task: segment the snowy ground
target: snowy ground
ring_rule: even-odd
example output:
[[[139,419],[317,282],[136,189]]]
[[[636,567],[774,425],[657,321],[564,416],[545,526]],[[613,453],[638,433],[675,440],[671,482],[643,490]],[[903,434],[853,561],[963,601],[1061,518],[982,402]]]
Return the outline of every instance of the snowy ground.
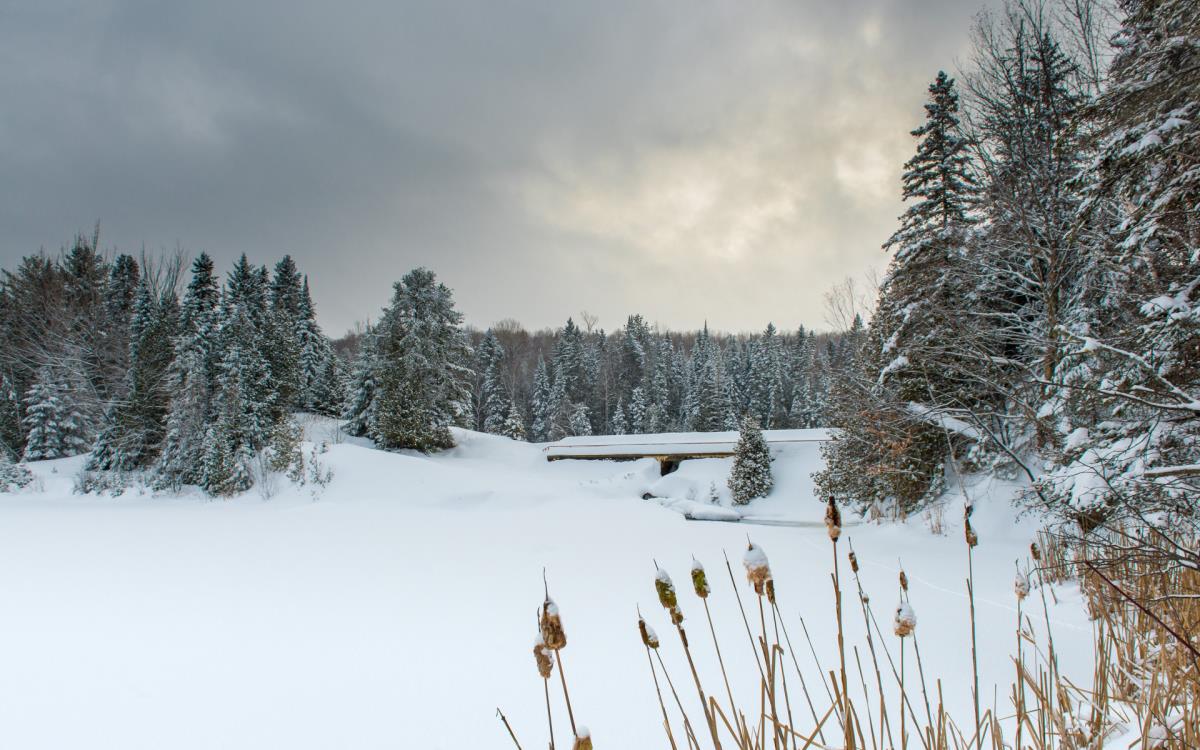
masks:
[[[654,558],[674,575],[701,674],[714,690],[721,684],[701,608],[687,584],[692,555],[707,565],[714,592],[710,600],[735,687],[747,706],[757,699],[757,675],[722,560],[727,550],[742,586],[739,563],[748,533],[769,555],[793,640],[803,637],[798,618],[804,616],[826,671],[836,665],[829,545],[823,529],[686,521],[679,511],[640,497],[647,492],[688,500],[687,492],[723,478],[725,461],[686,463],[679,474],[660,479],[656,463],[545,462],[536,447],[467,432],[459,448],[435,458],[385,453],[349,441],[332,446],[322,458],[336,475],[322,495],[284,484],[269,501],[254,493],[225,501],[131,494],[115,498],[70,494],[79,458],[33,465],[40,480],[19,494],[0,495],[0,748],[511,748],[494,712],[501,706],[527,748],[545,747],[544,706],[531,652],[545,566],[570,639],[563,655],[578,720],[590,727],[599,748],[665,747],[645,654],[636,633],[636,605],[663,636],[663,653],[686,701],[686,665],[653,590]],[[965,552],[958,526],[935,537],[917,519],[907,526],[861,525],[846,529],[863,563],[863,576],[885,630],[897,598],[897,559],[908,571],[926,675],[942,677],[950,709],[967,716],[970,653],[965,596]],[[1013,520],[1005,488],[978,487],[976,578],[985,704],[999,681],[1002,715],[1014,635],[1013,560],[1025,557],[1034,525]],[[809,458],[782,454],[775,464],[779,488],[752,512],[767,516],[819,520],[823,508],[811,495]],[[1090,676],[1090,628],[1072,587],[1050,611],[1066,673]],[[846,599],[850,643],[861,643],[862,617],[852,596]],[[822,694],[812,657],[803,647],[796,658]],[[555,727],[567,726],[561,709]]]

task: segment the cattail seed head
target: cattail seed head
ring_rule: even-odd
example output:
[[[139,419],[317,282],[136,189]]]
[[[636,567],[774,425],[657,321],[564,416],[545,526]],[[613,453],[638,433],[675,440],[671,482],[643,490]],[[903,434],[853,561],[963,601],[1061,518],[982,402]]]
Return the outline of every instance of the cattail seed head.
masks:
[[[1031,555],[1034,561],[1041,561],[1041,551],[1039,546],[1036,542],[1032,542],[1030,546]]]
[[[899,573],[899,583],[902,591],[907,592],[908,590],[908,579],[905,572],[902,568]]]
[[[743,561],[747,574],[748,581],[752,584],[756,593],[761,596],[765,593],[765,583],[771,576],[768,560],[761,547],[751,542],[744,556]]]
[[[832,541],[836,542],[841,533],[841,516],[834,497],[830,495],[824,519],[826,525],[829,537]]]
[[[551,652],[546,646],[543,636],[539,633],[535,641],[533,652],[538,672],[543,679],[548,679],[551,675],[553,666],[553,662],[551,656]]]
[[[661,644],[654,630],[645,622],[643,618],[639,617],[638,624],[639,632],[643,642],[646,647],[652,649],[657,649]]]
[[[964,534],[966,543],[967,543],[968,547],[973,548],[978,545],[978,537],[968,519],[965,522]]]
[[[590,736],[590,731],[585,727],[579,726],[572,750],[593,750],[593,745]]]
[[[661,568],[656,568],[655,586],[658,597],[661,604],[664,608],[669,609],[677,607],[677,594],[672,580],[667,572]]]
[[[766,596],[770,604],[775,605],[776,601],[775,596],[775,587],[773,578],[768,578],[765,583],[764,587]]]
[[[913,633],[917,624],[915,613],[908,602],[901,601],[897,606],[894,624],[894,632],[898,637],[903,638]]]
[[[673,606],[668,609],[669,618],[673,625],[679,625],[683,622],[684,618],[683,614],[678,606]]]
[[[540,621],[540,627],[546,648],[556,651],[565,647],[567,641],[560,614],[557,606],[551,598],[547,597],[543,605]]]
[[[1018,601],[1022,601],[1030,593],[1030,585],[1028,577],[1018,569],[1014,582],[1014,591],[1017,597]]]
[[[692,566],[691,575],[695,593],[701,598],[706,600],[711,590],[707,581],[705,571],[702,565],[699,561],[694,560]]]
[[[859,573],[859,566],[857,558],[855,552],[851,551],[849,554],[849,560],[851,568],[853,573]]]

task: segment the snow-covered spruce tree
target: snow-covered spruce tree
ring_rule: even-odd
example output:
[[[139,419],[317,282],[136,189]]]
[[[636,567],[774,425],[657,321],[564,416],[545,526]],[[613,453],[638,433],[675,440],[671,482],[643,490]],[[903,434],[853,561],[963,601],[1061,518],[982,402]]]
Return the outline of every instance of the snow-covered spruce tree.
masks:
[[[724,429],[729,408],[725,401],[720,376],[722,366],[719,347],[711,340],[706,323],[692,347],[691,365],[688,375],[687,392],[684,402],[685,428],[690,431],[718,431]]]
[[[7,373],[0,373],[0,454],[14,460],[23,453],[23,431],[21,423],[22,413],[21,399],[11,376]]]
[[[592,434],[590,418],[586,404],[576,404],[572,406],[569,422],[569,434],[573,436],[587,436]]]
[[[22,423],[27,432],[23,460],[45,460],[75,455],[86,450],[87,444],[82,432],[83,416],[75,409],[71,400],[65,398],[58,376],[50,367],[43,367],[38,371],[37,378],[25,396],[25,415]]]
[[[340,364],[330,342],[317,323],[307,277],[305,277],[300,293],[295,324],[298,344],[299,374],[298,393],[295,403],[297,407],[313,412],[331,416],[341,414],[343,406],[342,378]]]
[[[390,449],[413,449],[427,452],[454,446],[449,426],[462,423],[470,417],[470,348],[461,326],[461,314],[454,307],[452,293],[430,270],[419,268],[410,272],[396,285],[392,302],[379,323],[377,334],[377,356],[380,363],[380,386],[371,435],[381,446]]]
[[[774,484],[771,468],[772,459],[762,431],[753,415],[746,415],[741,421],[739,438],[728,484],[735,504],[744,505],[756,498],[768,495]]]
[[[544,442],[550,439],[553,405],[552,400],[553,392],[544,358],[540,355],[534,373],[531,397],[531,408],[532,422],[530,432],[530,441],[535,442]]]
[[[476,416],[480,430],[493,434],[503,434],[509,411],[509,400],[501,379],[502,368],[505,355],[503,347],[492,330],[488,329],[480,342],[476,352],[479,371],[482,375]]]
[[[629,428],[629,434],[642,434],[648,432],[647,417],[647,408],[644,388],[639,386],[633,389],[627,413]]]
[[[786,408],[783,398],[783,357],[781,340],[774,325],[769,323],[761,337],[752,344],[750,355],[749,390],[749,412],[757,416],[761,425],[768,429],[778,426],[786,420]]]
[[[151,279],[144,275],[138,287],[128,336],[129,344],[126,396],[110,409],[105,427],[95,445],[88,463],[89,469],[126,471],[148,467],[157,457],[163,444],[165,423],[170,399],[168,388],[168,372],[174,356],[172,340],[176,332],[179,311],[174,289],[159,290]]]
[[[281,412],[291,408],[309,408],[305,401],[305,375],[302,362],[303,350],[306,345],[310,347],[319,346],[319,339],[307,340],[310,334],[320,335],[312,315],[311,298],[307,298],[307,286],[290,255],[285,255],[274,267],[268,290],[269,307],[263,332],[264,350],[275,389],[278,393],[277,407]]]
[[[247,455],[246,447],[235,447],[233,437],[227,430],[228,420],[222,420],[208,429],[205,440],[205,451],[203,455],[201,484],[209,494],[216,496],[231,496],[247,490],[253,485],[252,468],[252,456]]]
[[[970,174],[966,142],[959,132],[958,99],[953,80],[940,71],[929,89],[925,123],[911,133],[919,139],[916,153],[906,164],[902,179],[904,199],[911,204],[900,218],[901,225],[884,246],[895,252],[881,288],[875,314],[859,351],[842,355],[835,399],[835,424],[841,432],[825,449],[826,468],[816,476],[819,493],[861,506],[883,506],[906,514],[941,492],[941,474],[949,444],[941,427],[924,419],[967,402],[973,384],[950,365],[948,344],[958,337],[955,311],[968,291],[964,288],[963,251],[971,221],[968,212],[976,189]],[[851,341],[861,335],[851,331]]]
[[[515,403],[510,403],[508,413],[501,430],[499,434],[517,441],[524,441],[526,438],[526,432],[523,418]]]
[[[623,398],[619,398],[611,421],[611,434],[616,435],[623,435],[629,432],[628,424],[625,412]]]
[[[343,417],[346,421],[345,429],[348,434],[359,437],[368,436],[375,417],[379,388],[379,360],[376,343],[376,330],[369,325],[362,336],[350,383],[350,396]]]
[[[193,261],[192,274],[180,307],[178,330],[173,342],[174,356],[167,374],[167,389],[170,399],[165,421],[165,436],[156,466],[156,482],[159,486],[177,489],[184,484],[198,484],[202,481],[206,438],[214,416],[213,402],[217,387],[219,306],[220,294],[212,260],[207,254],[202,253]]]

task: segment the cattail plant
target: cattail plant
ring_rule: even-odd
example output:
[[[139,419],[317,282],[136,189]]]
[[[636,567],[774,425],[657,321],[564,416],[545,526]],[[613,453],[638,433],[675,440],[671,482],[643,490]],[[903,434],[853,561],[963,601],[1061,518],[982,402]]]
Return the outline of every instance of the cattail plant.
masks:
[[[975,718],[975,743],[977,750],[981,750],[981,736],[982,732],[980,708],[978,660],[974,591],[973,568],[973,550],[979,543],[978,537],[971,524],[970,519],[973,512],[973,503],[967,502],[964,507],[964,533],[968,555],[968,577],[967,584],[969,599],[969,605],[971,632],[971,646],[973,685],[973,698]]]
[[[566,636],[558,606],[550,597],[547,591],[542,608],[539,625],[542,637],[546,648],[553,652],[558,669],[573,736],[577,734],[572,707],[562,662],[561,651],[565,646],[567,642]]]
[[[842,716],[845,736],[845,747],[849,749],[854,747],[855,741],[852,720],[852,710],[848,684],[845,655],[843,612],[840,582],[840,567],[837,552],[837,543],[841,533],[841,515],[834,496],[829,496],[824,520],[832,547],[833,563],[833,581],[835,596],[836,617],[838,629],[838,647],[840,671],[841,693],[843,708]]]
[[[916,616],[910,604],[902,599],[897,606],[894,621],[894,634],[901,639],[900,648],[900,665],[899,682],[901,699],[900,708],[900,733],[902,750],[907,748],[906,716],[904,709],[907,698],[905,684],[905,643],[904,639],[913,634],[916,627]]]
[[[686,633],[682,625],[684,617],[678,603],[678,596],[672,580],[667,572],[656,564],[655,588],[660,603],[667,611],[672,624],[675,625],[685,653],[705,715],[715,747],[720,748],[715,719],[709,706],[690,652],[690,648]]]
[[[824,520],[829,538],[836,543],[841,534],[841,515],[836,503],[835,497],[829,497]]]
[[[772,577],[767,557],[761,548],[751,541],[743,557],[743,563],[746,570],[747,578],[753,587],[756,594],[764,595],[766,581]]]

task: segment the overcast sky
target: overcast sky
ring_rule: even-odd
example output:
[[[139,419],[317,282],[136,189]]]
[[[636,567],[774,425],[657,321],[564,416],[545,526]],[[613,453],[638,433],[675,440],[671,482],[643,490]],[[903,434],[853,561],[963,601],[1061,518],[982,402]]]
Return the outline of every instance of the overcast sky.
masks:
[[[969,25],[982,0],[653,1],[648,0],[427,2],[0,0],[0,266],[43,248],[52,253],[100,220],[104,249],[208,251],[224,269],[242,251],[261,264],[290,252],[311,278],[320,321],[335,336],[357,321],[377,317],[394,281],[415,265],[429,266],[452,288],[468,322],[481,327],[508,316],[539,328],[589,309],[611,330],[633,311],[674,329],[710,325],[730,332],[802,324],[826,329],[822,293],[838,280],[883,268],[882,245],[900,211],[898,172],[914,146],[907,132],[921,121],[925,87],[940,67],[952,72],[965,56]]]

